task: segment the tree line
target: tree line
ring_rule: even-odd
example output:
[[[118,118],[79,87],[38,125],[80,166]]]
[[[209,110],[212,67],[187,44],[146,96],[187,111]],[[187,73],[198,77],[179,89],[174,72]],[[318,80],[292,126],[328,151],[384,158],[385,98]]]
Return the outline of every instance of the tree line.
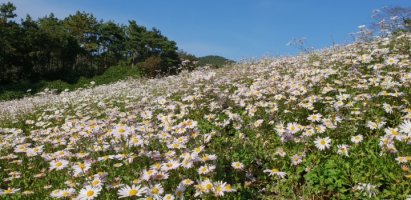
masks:
[[[14,20],[17,16],[15,12],[16,8],[11,2],[0,5],[0,84],[16,83],[24,81],[53,80],[60,79],[71,83],[81,76],[90,77],[102,73],[111,66],[124,64],[133,67],[140,67],[147,76],[155,76],[161,74],[174,74],[178,72],[181,63],[178,53],[176,43],[161,34],[160,30],[154,28],[150,30],[143,26],[139,25],[134,20],[130,20],[127,25],[119,24],[112,21],[97,20],[92,14],[79,11],[63,19],[59,19],[52,13],[36,20],[28,15],[18,23]]]

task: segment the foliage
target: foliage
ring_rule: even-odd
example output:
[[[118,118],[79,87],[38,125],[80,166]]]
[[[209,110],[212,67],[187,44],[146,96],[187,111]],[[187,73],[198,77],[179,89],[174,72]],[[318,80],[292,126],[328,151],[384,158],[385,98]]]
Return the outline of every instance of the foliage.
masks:
[[[235,62],[233,61],[228,59],[221,56],[211,55],[207,56],[200,57],[199,56],[198,61],[197,65],[200,66],[204,66],[208,65],[216,68],[221,67],[228,64],[232,64]]]
[[[0,43],[2,47],[0,51],[0,84],[6,84],[24,82],[32,82],[60,80],[68,82],[75,82],[80,76],[89,77],[101,74],[110,67],[123,63],[127,63],[133,66],[152,57],[157,57],[162,60],[159,74],[175,74],[180,63],[175,42],[162,35],[158,29],[148,30],[134,21],[130,21],[128,25],[123,25],[110,21],[97,20],[92,14],[84,12],[78,12],[63,19],[58,19],[53,14],[34,20],[29,15],[19,24],[13,21],[16,16],[14,12],[16,8],[11,2],[0,5]]]
[[[140,78],[144,75],[140,68],[136,67],[132,67],[124,65],[119,65],[117,66],[113,66],[107,69],[103,74],[94,76],[90,78],[84,77],[80,77],[76,78],[73,82],[67,82],[62,80],[46,81],[44,80],[36,82],[31,82],[27,81],[18,83],[6,84],[0,86],[0,100],[9,100],[18,99],[38,93],[44,91],[45,89],[49,89],[59,93],[66,90],[74,90],[80,88],[89,86],[92,81],[96,85],[109,84],[117,81],[124,80],[131,78]]]

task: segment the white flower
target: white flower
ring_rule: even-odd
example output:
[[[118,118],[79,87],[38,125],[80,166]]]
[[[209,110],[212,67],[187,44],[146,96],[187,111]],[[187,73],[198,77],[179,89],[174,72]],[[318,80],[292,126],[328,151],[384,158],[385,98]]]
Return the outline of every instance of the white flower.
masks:
[[[213,191],[215,196],[217,197],[224,196],[224,193],[227,192],[231,192],[235,191],[231,186],[231,185],[221,181],[219,181],[214,183]]]
[[[363,137],[360,133],[359,135],[353,136],[351,137],[351,141],[356,144],[360,143],[361,141],[362,143]]]
[[[101,190],[101,187],[97,187],[87,186],[85,188],[81,189],[77,198],[75,199],[80,200],[91,200],[97,197],[99,194]]]
[[[201,176],[203,174],[207,174],[211,172],[215,169],[215,166],[213,165],[203,165],[205,166],[201,166],[198,170],[198,172]]]
[[[287,131],[293,134],[298,132],[299,130],[300,132],[300,125],[298,123],[292,122],[294,123],[288,123],[287,126]]]
[[[152,187],[147,190],[147,194],[155,199],[161,199],[161,195],[164,191],[163,187],[159,183],[157,184],[156,185]]]
[[[337,152],[338,154],[348,156],[348,152],[349,148],[348,145],[342,144],[341,145],[337,145],[338,150]]]
[[[234,169],[238,170],[242,170],[244,168],[244,164],[240,162],[236,161],[237,162],[232,162],[231,165]]]
[[[54,169],[58,170],[62,170],[62,169],[66,168],[69,162],[66,160],[60,159],[62,160],[54,160],[50,162],[50,168],[49,166],[50,171]]]
[[[133,197],[137,197],[141,196],[146,193],[147,188],[145,187],[141,187],[141,185],[132,185],[131,187],[127,185],[128,186],[126,186],[122,188],[118,191],[119,198]]]
[[[283,178],[287,175],[285,174],[287,173],[279,171],[277,168],[273,168],[271,169],[267,169],[262,172],[270,173],[268,174],[271,176],[275,175],[278,176],[279,178]]]
[[[322,115],[318,113],[317,114],[313,114],[308,117],[307,116],[307,120],[314,122],[318,122],[321,121]]]
[[[324,150],[329,148],[330,147],[331,139],[329,137],[321,138],[318,137],[314,142],[316,147],[320,150]]]
[[[80,176],[78,175],[83,174],[85,173],[91,168],[91,164],[89,163],[79,163],[73,166],[74,174],[75,177]]]
[[[9,188],[5,190],[1,189],[0,190],[0,196],[2,195],[6,195],[13,194],[21,190],[19,189],[13,188]]]
[[[164,195],[165,196],[161,199],[164,200],[173,200],[176,198],[171,194],[168,194]]]
[[[411,122],[410,120],[407,120],[403,121],[402,125],[401,123],[399,127],[400,131],[401,132],[405,134],[411,135]]]

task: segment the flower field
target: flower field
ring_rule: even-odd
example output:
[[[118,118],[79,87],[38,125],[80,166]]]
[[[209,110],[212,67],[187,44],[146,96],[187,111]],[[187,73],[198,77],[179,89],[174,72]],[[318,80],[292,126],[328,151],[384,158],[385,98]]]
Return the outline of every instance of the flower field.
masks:
[[[0,197],[4,199],[164,199],[377,199],[405,199],[411,195],[411,34],[403,34],[387,38],[380,38],[368,43],[356,43],[292,57],[270,58],[246,61],[219,69],[205,69],[157,79],[128,80],[109,85],[97,86],[60,94],[47,93],[14,101],[0,102]]]

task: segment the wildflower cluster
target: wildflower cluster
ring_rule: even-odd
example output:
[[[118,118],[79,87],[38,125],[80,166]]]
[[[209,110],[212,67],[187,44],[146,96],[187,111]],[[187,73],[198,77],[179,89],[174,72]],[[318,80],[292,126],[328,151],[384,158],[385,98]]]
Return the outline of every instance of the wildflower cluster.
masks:
[[[37,198],[111,199],[122,198],[153,199],[191,199],[234,198],[241,199],[346,198],[350,199],[367,198],[406,198],[409,194],[411,171],[411,65],[410,53],[411,34],[400,34],[387,38],[381,38],[365,43],[356,43],[292,57],[262,59],[257,61],[246,61],[229,67],[217,69],[205,69],[159,79],[141,80],[131,80],[103,86],[55,95],[41,96],[8,102],[0,102],[2,121],[0,132],[0,195],[24,199]]]

